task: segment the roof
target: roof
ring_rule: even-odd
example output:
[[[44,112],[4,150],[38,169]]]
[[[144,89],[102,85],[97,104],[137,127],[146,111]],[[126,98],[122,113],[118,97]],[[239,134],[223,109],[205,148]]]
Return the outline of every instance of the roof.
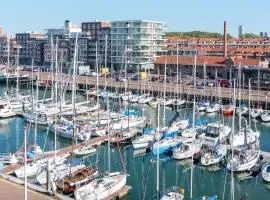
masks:
[[[203,65],[204,63],[208,66],[225,66],[225,61],[229,60],[233,62],[235,66],[236,65],[239,65],[240,63],[243,65],[255,65],[253,66],[259,65],[260,61],[261,60],[256,59],[244,58],[240,56],[236,57],[231,57],[227,58],[215,56],[197,56],[197,65]],[[167,61],[167,64],[177,64],[177,56],[159,56],[154,62],[154,64],[165,64],[165,61]],[[193,65],[194,63],[194,57],[192,56],[178,56],[178,61],[179,65]]]
[[[218,66],[224,66],[225,64],[225,60],[223,57],[209,56],[201,56],[197,57],[197,63],[198,65],[202,65],[205,63],[207,63],[207,65]],[[165,61],[167,61],[167,64],[177,64],[177,56],[159,56],[154,62],[154,64],[165,64]],[[182,65],[193,65],[194,61],[194,57],[192,56],[178,56],[178,63]]]

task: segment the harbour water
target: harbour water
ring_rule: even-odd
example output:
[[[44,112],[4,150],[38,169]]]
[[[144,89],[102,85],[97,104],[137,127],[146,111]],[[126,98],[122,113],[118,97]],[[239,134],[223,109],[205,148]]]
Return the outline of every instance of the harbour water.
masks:
[[[154,199],[156,192],[156,166],[157,164],[155,156],[150,153],[146,153],[134,151],[131,145],[123,145],[119,146],[115,145],[111,147],[110,156],[111,172],[125,169],[129,175],[127,182],[132,188],[125,199],[129,200]],[[229,199],[230,195],[230,174],[223,168],[219,170],[201,167],[200,165],[196,165],[194,169],[193,180],[193,199],[206,195],[217,195],[219,199]],[[176,161],[168,156],[161,157],[160,162],[160,192],[172,186],[177,186],[185,190],[185,199],[189,199],[190,189],[190,161],[182,162]],[[22,118],[16,117],[14,118],[0,120],[0,152],[14,152],[22,147],[24,136],[23,131],[26,124]],[[265,184],[262,180],[261,175],[246,180],[240,181],[235,174],[235,199],[239,199],[246,193],[248,198],[253,200],[260,199],[265,200],[270,199],[270,185]],[[91,165],[95,161],[102,173],[108,171],[108,144],[103,144],[99,149],[97,154],[82,160],[86,163]],[[48,132],[47,127],[38,127],[37,132],[37,143],[46,151],[54,150],[54,134]],[[260,144],[261,150],[266,151],[270,151],[270,124],[252,121],[252,126],[256,126],[261,133]],[[130,105],[130,108],[134,108],[145,114],[151,120],[150,124],[155,127],[157,120],[157,109],[146,106]],[[197,114],[196,118],[206,119],[208,122],[220,120],[218,115]],[[67,139],[57,138],[57,148],[68,146],[71,142]],[[171,109],[166,109],[166,122],[169,122],[175,115],[175,111]],[[34,128],[30,125],[28,136],[28,142],[33,145],[34,137]],[[185,109],[181,109],[178,114],[178,118],[185,118]],[[232,118],[220,118],[226,123],[231,126]],[[187,115],[191,124],[192,116],[192,110],[188,109]],[[163,122],[163,108],[161,107],[160,121]],[[3,93],[4,87],[0,85],[0,93]],[[78,98],[84,98],[82,94],[77,94]]]

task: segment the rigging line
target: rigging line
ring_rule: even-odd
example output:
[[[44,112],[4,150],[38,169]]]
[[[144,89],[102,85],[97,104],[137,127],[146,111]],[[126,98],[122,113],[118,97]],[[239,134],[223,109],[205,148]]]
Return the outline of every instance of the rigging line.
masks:
[[[227,177],[227,171],[228,173],[227,168],[226,166],[225,171],[225,176],[224,185],[223,189],[222,200],[224,200],[225,196],[226,187]]]
[[[142,200],[146,199],[145,198],[146,193],[147,189],[147,185],[149,177],[150,172],[149,174],[150,170],[151,164],[149,165],[148,166],[148,170],[146,178],[145,187],[145,188],[143,192],[143,199]],[[153,165],[154,164],[152,164],[152,165]]]

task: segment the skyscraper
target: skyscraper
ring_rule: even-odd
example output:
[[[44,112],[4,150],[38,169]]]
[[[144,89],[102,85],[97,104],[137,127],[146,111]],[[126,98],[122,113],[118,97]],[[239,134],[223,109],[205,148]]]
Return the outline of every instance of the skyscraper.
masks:
[[[243,25],[239,25],[238,30],[238,37],[241,38],[242,38],[244,33],[243,32]]]

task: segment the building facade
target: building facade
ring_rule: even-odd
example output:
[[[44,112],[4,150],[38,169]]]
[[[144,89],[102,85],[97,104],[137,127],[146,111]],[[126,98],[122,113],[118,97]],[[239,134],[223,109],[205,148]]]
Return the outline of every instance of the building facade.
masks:
[[[43,54],[45,39],[45,34],[43,33],[39,33],[27,32],[25,33],[17,33],[16,36],[16,42],[18,46],[19,50],[20,60],[20,64],[29,65],[31,65],[33,60],[35,65],[42,65],[44,60],[43,56],[45,55]]]
[[[82,37],[80,38],[79,47],[79,57],[87,57],[87,59],[84,59],[87,65],[89,65],[93,70],[96,65],[96,56],[97,58],[97,63],[102,67],[106,66],[110,66],[109,60],[110,52],[110,41],[111,23],[107,21],[97,21],[93,22],[83,22],[81,26],[82,30]],[[85,47],[87,50],[87,52],[85,51]],[[87,54],[86,56],[85,54],[86,52]],[[83,54],[84,56],[81,55]],[[104,62],[106,61],[107,63]]]
[[[164,23],[160,22],[149,21],[141,20],[130,20],[126,21],[113,21],[111,25],[111,50],[110,61],[113,68],[122,68],[126,61],[129,68],[135,69],[139,67],[140,68],[147,65],[152,64],[154,59],[158,56],[164,52],[164,45],[165,27]]]

